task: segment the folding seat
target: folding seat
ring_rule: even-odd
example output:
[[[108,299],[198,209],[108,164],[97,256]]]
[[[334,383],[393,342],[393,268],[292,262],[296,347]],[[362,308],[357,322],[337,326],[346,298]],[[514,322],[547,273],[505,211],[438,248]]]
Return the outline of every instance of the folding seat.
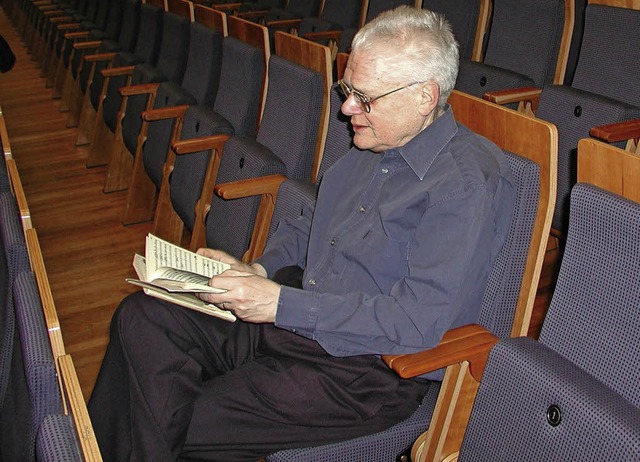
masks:
[[[412,460],[439,460],[457,452],[459,461],[490,460],[614,460],[633,461],[640,459],[640,391],[638,387],[640,343],[638,335],[640,292],[636,280],[640,259],[640,245],[637,239],[637,230],[640,225],[640,204],[588,183],[578,183],[571,191],[571,210],[565,251],[554,294],[537,343],[528,337],[498,342],[486,358],[471,362],[481,380],[468,425],[453,418],[451,433],[436,437],[421,456]],[[431,447],[437,444],[446,448],[434,459]],[[638,167],[636,159],[627,159],[625,163]],[[628,190],[638,189],[637,176]],[[607,162],[593,158],[606,168]],[[467,357],[461,352],[459,361]],[[587,180],[591,171],[582,176]]]
[[[556,148],[556,134],[553,126],[499,106],[488,104],[472,96],[454,91],[449,100],[458,121],[476,132],[489,138],[504,150],[512,170],[516,191],[514,211],[508,236],[489,277],[488,284],[480,309],[479,323],[499,337],[519,336],[527,333],[548,236],[554,197]],[[382,432],[348,441],[310,448],[284,450],[266,457],[266,461],[281,461],[404,460],[408,460],[408,452],[415,439],[428,427],[431,420],[439,421],[440,404],[436,406],[438,398],[464,407],[468,370],[462,369],[458,377],[448,370],[441,387],[439,382],[433,382],[419,407],[411,417]],[[384,357],[385,361],[404,378],[436,371],[447,365],[449,344],[459,341],[458,337],[473,337],[475,333],[464,326],[448,332],[437,348],[412,355]],[[409,359],[404,370],[397,365],[407,358],[431,358],[433,367],[408,376],[412,363]],[[453,376],[458,387],[456,393],[450,394],[449,376]],[[440,354],[438,348],[445,349]]]
[[[71,52],[70,41],[65,37],[71,32],[82,30],[88,30],[93,27],[101,2],[98,0],[86,0],[84,4],[84,9],[71,15],[71,22],[55,25],[52,31],[51,41],[51,45],[46,73],[46,85],[53,88],[53,98],[60,98],[60,86],[58,81],[62,71],[61,69],[65,69]]]
[[[39,428],[46,415],[63,413],[62,398],[58,382],[55,364],[44,319],[41,301],[35,276],[32,271],[24,271],[17,275],[13,288],[16,323],[19,342],[16,342],[16,359],[20,356],[23,364],[13,364],[11,389],[4,406],[3,412],[11,411],[12,427],[3,429],[3,438],[11,436],[11,443],[3,441],[3,452],[7,460],[35,460],[36,437]],[[9,455],[14,449],[19,458],[13,459]],[[8,421],[3,419],[3,423]]]
[[[228,20],[229,36],[223,39],[219,84],[214,103],[197,97],[195,107],[186,105],[153,110],[143,113],[147,127],[146,141],[138,141],[138,150],[135,155],[131,180],[122,221],[127,224],[153,219],[156,208],[157,191],[163,189],[162,183],[169,180],[164,178],[165,166],[171,143],[188,136],[187,129],[183,129],[183,121],[199,136],[205,136],[205,126],[210,135],[217,134],[255,136],[262,109],[262,104],[266,90],[266,69],[270,50],[266,27],[229,15]],[[225,18],[224,14],[205,7],[196,8],[196,13],[201,11]],[[201,75],[194,78],[201,85]]]
[[[119,88],[126,86],[131,83],[131,73],[137,64],[146,63],[153,65],[157,62],[162,34],[163,10],[164,4],[147,2],[140,5],[140,17],[134,52],[118,52],[115,56],[106,58],[111,60],[111,66],[101,71],[103,79],[101,88],[97,88],[95,79],[90,89],[91,93],[97,92],[97,108],[93,126],[86,134],[86,138],[91,140],[86,166],[90,167],[107,163],[110,152],[110,148],[113,141],[117,123],[117,117],[121,102]]]
[[[563,82],[574,23],[574,0],[493,0],[493,15],[484,58],[481,63],[462,59],[455,89],[481,97],[491,91],[529,86],[543,87],[550,84]]]
[[[0,259],[0,281],[2,285],[0,295],[0,386],[0,410],[3,406],[7,392],[14,349],[15,331],[15,314],[12,287],[17,275],[30,269],[28,254],[19,212],[15,198],[11,192],[0,192],[0,226],[2,249],[2,255]]]
[[[61,53],[55,72],[53,79],[53,86],[54,94],[62,96],[65,79],[75,54],[73,45],[80,40],[85,40],[90,37],[98,38],[105,36],[110,9],[112,4],[117,4],[119,0],[103,0],[97,2],[92,11],[87,11],[87,17],[79,23],[76,30],[67,32],[62,36]],[[65,111],[68,109],[65,105],[61,105],[61,111]]]
[[[379,14],[384,11],[390,10],[402,5],[414,6],[416,0],[369,0],[367,9],[366,13],[365,22],[369,22],[371,20]]]
[[[78,26],[77,18],[85,12],[89,4],[87,0],[76,0],[69,2],[59,1],[52,5],[34,6],[35,12],[32,21],[34,24],[34,35],[38,30],[40,36],[38,45],[33,47],[38,51],[36,56],[41,69],[41,76],[47,78],[47,85],[49,88],[52,84],[51,73],[51,68],[57,65],[57,50],[59,37],[68,30],[72,30]]]
[[[102,458],[88,413],[73,361],[70,355],[66,354],[57,358],[61,389],[66,403],[66,414],[52,414],[46,417],[40,426],[36,442],[37,461],[48,462],[101,462]]]
[[[45,462],[83,462],[78,441],[77,434],[74,427],[72,419],[69,415],[61,414],[53,414],[45,417],[38,431],[36,443],[36,456],[38,461]]]
[[[443,14],[447,20],[451,23],[453,33],[460,46],[460,56],[461,60],[468,60],[481,61],[483,56],[484,42],[489,26],[492,0],[417,0],[416,6]]]
[[[83,61],[71,99],[68,125],[78,120],[78,134],[76,145],[90,144],[104,81],[101,71],[111,65],[111,61],[118,52],[134,53],[138,33],[141,0],[123,0],[122,11],[122,23],[117,41],[107,40],[101,41],[96,53],[82,56]]]
[[[528,88],[492,93],[485,96],[495,102],[504,103],[528,101],[535,110],[535,116],[557,125],[559,135],[558,194],[552,228],[555,237],[562,238],[567,229],[569,208],[569,193],[576,180],[576,152],[578,140],[587,136],[594,127],[640,118],[640,86],[637,79],[640,71],[640,8],[612,6],[618,3],[605,0],[591,0],[585,10],[585,22],[579,58],[571,85],[550,85],[542,89]],[[616,140],[619,147],[623,147],[627,139],[639,137],[626,128],[626,137]]]
[[[316,199],[318,185],[325,171],[341,157],[347,153],[352,146],[353,132],[348,117],[341,113],[341,106],[346,98],[339,89],[337,84],[333,84],[330,97],[329,120],[322,158],[316,179],[313,183],[305,180],[288,179],[281,174],[235,182],[219,184],[215,187],[215,194],[226,200],[233,200],[245,197],[260,195],[261,199],[252,232],[249,247],[241,259],[246,262],[251,262],[261,255],[268,240],[281,220],[286,219],[294,219],[300,216],[303,208]]]
[[[357,31],[364,23],[366,12],[367,2],[360,0],[325,0],[318,16],[307,16],[301,19],[296,28],[297,34],[302,37],[311,40],[330,46],[337,52],[344,52],[350,49],[352,39]]]
[[[128,186],[128,182],[123,186],[119,176],[122,172],[119,168],[123,157],[128,161],[136,150],[138,135],[142,126],[141,112],[154,106],[155,92],[129,92],[129,88],[141,85],[151,85],[162,82],[170,82],[179,87],[184,75],[189,54],[189,44],[191,36],[191,23],[193,16],[193,7],[191,3],[180,0],[168,0],[168,9],[163,16],[163,28],[158,59],[154,65],[147,63],[140,63],[129,71],[131,78],[129,83],[126,87],[118,89],[120,104],[117,112],[114,139],[111,145],[107,160],[108,164],[104,192],[112,192]],[[107,92],[106,99],[111,96]]]
[[[281,32],[276,32],[276,55],[272,55],[269,62],[267,94],[260,126],[255,138],[247,136],[217,136],[182,140],[172,145],[176,155],[175,164],[167,183],[168,190],[160,191],[159,206],[164,203],[163,198],[170,197],[171,212],[175,213],[168,222],[179,228],[179,233],[171,226],[162,229],[156,225],[154,232],[157,236],[172,230],[174,242],[179,242],[183,224],[191,231],[190,248],[203,247],[206,243],[212,247],[221,248],[240,258],[247,248],[259,198],[242,199],[228,203],[212,195],[214,184],[281,173],[291,179],[304,179],[313,182],[316,176],[327,128],[331,65],[328,48]],[[163,217],[156,210],[156,224]]]
[[[284,8],[280,8],[274,7],[262,12],[246,13],[238,13],[241,17],[245,17],[264,24],[269,28],[270,34],[270,42],[273,48],[275,42],[273,33],[277,30],[288,32],[292,32],[300,22],[301,18],[315,16],[319,15],[323,2],[320,0],[289,0]]]
[[[86,54],[93,54],[101,47],[104,51],[103,41],[113,44],[116,44],[119,38],[120,30],[123,20],[123,0],[109,0],[106,12],[105,24],[103,29],[97,27],[86,31],[76,32],[68,35],[73,37],[72,48],[65,74],[62,80],[61,93],[60,112],[69,112],[73,97],[78,85],[77,79],[83,63],[83,56]],[[74,119],[67,123],[67,127],[73,127],[77,125],[77,120],[79,109],[79,103],[76,103],[78,108],[73,115],[70,111],[69,117]]]

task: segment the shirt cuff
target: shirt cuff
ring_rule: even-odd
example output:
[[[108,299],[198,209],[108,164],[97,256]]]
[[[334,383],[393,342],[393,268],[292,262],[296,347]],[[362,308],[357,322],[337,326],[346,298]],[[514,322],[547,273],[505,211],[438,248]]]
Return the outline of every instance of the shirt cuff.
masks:
[[[318,306],[318,298],[314,292],[305,290],[282,286],[278,303],[275,322],[276,326],[299,334],[312,339],[314,338],[313,332],[314,332],[317,320]]]

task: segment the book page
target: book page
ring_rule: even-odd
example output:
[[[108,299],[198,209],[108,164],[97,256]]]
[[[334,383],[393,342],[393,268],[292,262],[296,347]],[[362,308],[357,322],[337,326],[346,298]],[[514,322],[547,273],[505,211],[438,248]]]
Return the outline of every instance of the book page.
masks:
[[[228,264],[216,261],[202,256],[160,239],[153,235],[149,234],[146,241],[146,253],[147,275],[152,275],[158,268],[165,267],[169,267],[194,273],[199,274],[208,278],[221,273],[230,267]]]

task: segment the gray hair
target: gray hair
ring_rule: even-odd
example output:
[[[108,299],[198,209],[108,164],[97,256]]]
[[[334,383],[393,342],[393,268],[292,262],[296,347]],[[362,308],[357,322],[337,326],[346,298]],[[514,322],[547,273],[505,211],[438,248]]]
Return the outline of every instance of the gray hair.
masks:
[[[455,84],[459,66],[459,51],[449,23],[442,15],[429,10],[405,6],[401,6],[394,9],[383,12],[357,32],[352,43],[352,52],[381,47],[388,49],[390,57],[399,62],[394,67],[394,71],[415,82],[432,81],[439,85],[440,91],[439,107],[444,106]]]

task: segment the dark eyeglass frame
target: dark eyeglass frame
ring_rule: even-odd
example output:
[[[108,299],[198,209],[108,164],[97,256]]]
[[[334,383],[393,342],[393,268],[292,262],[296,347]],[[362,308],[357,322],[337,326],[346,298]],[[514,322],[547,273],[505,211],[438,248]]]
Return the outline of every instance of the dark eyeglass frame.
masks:
[[[355,100],[358,105],[364,112],[369,113],[371,112],[371,104],[375,101],[392,94],[420,83],[425,83],[426,81],[415,82],[393,90],[379,96],[372,98],[370,98],[363,93],[353,88],[342,79],[337,82],[343,94],[348,98],[353,95]]]

